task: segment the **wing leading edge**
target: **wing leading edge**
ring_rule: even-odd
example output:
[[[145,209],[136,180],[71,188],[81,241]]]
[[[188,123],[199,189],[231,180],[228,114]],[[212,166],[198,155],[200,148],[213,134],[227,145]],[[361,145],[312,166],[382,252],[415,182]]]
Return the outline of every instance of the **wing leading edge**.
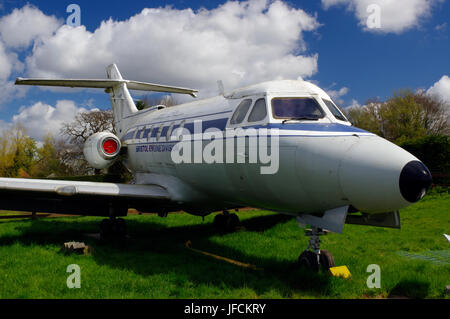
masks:
[[[103,183],[45,180],[17,179],[0,178],[0,210],[6,210],[40,212],[96,216],[109,216],[113,210],[115,216],[125,216],[129,207],[150,212],[158,212],[162,210],[169,210],[174,205],[166,189],[158,185],[134,185],[110,183]]]

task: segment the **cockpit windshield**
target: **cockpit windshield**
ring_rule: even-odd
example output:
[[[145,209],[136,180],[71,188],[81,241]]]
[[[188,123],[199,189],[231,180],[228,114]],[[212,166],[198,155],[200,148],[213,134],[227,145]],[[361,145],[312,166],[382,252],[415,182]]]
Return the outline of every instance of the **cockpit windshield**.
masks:
[[[333,102],[329,100],[323,99],[323,100],[334,116],[335,118],[339,120],[348,122],[348,120],[338,106]]]
[[[319,120],[325,116],[324,112],[316,100],[312,98],[303,98],[292,97],[288,98],[276,98],[272,99],[272,106],[273,114],[274,118],[280,119],[291,120]]]

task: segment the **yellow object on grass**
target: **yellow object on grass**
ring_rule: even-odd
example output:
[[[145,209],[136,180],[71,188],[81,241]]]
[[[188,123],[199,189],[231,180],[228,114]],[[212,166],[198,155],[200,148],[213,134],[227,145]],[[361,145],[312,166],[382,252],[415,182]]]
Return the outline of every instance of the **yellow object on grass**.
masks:
[[[341,266],[337,267],[334,267],[329,269],[331,275],[335,277],[340,277],[345,279],[349,279],[351,276],[351,274],[349,270],[346,266]]]

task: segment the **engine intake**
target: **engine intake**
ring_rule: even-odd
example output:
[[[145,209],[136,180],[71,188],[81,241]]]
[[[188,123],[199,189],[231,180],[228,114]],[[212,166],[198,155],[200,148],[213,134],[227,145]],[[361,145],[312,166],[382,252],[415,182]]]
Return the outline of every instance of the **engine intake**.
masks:
[[[118,137],[111,133],[107,132],[101,132],[93,135],[87,140],[84,146],[84,154],[85,158],[89,164],[93,167],[97,169],[104,169],[110,166],[114,163],[118,156],[120,152],[121,147],[121,143]]]

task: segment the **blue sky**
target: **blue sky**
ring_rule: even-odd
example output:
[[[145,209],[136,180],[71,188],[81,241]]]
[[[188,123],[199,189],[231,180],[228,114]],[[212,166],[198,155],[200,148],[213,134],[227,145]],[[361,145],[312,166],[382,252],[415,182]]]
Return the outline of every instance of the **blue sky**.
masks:
[[[417,6],[415,10],[403,6],[404,1],[398,1],[390,7],[382,8],[381,15],[382,29],[375,31],[369,30],[364,26],[365,17],[360,17],[365,11],[353,0],[305,0],[282,2],[289,9],[302,10],[309,17],[303,17],[283,7],[287,17],[297,18],[310,26],[299,27],[298,45],[291,44],[291,37],[283,38],[289,31],[271,35],[286,44],[267,57],[260,56],[262,62],[292,55],[306,58],[301,63],[311,68],[300,74],[304,79],[312,81],[331,93],[341,105],[362,104],[368,99],[374,97],[387,98],[395,90],[403,88],[430,90],[436,84],[436,92],[445,97],[450,96],[445,76],[450,75],[450,1],[440,0],[410,0],[411,6]],[[205,30],[215,26],[212,18],[199,18],[198,10],[204,7],[213,17],[215,10],[226,1],[121,1],[117,0],[101,1],[72,0],[68,1],[5,1],[0,1],[0,45],[3,37],[4,54],[15,65],[4,80],[8,83],[18,76],[43,75],[51,68],[51,73],[70,78],[69,70],[74,70],[66,65],[57,66],[60,62],[45,61],[45,56],[52,53],[52,48],[61,50],[61,54],[74,55],[73,50],[65,50],[62,43],[51,45],[48,37],[38,42],[37,38],[23,46],[13,46],[13,40],[7,40],[7,25],[3,32],[1,20],[11,14],[15,8],[21,10],[26,6],[33,7],[34,11],[63,24],[68,16],[66,9],[69,4],[76,3],[81,7],[81,24],[86,27],[85,37],[99,29],[101,22],[110,18],[116,21],[128,21],[132,16],[139,15],[143,9],[171,6],[169,19],[182,18],[179,10],[191,8],[196,16],[197,23],[196,30],[201,29],[201,23],[205,20]],[[3,102],[0,107],[0,120],[4,123],[16,122],[21,119],[25,121],[39,121],[38,116],[32,112],[20,114],[37,103],[56,109],[59,101],[65,100],[71,111],[96,107],[104,109],[109,107],[108,95],[88,91],[66,92],[43,91],[37,88],[31,88],[24,92],[16,92],[3,96]],[[123,61],[121,70],[127,78],[134,76],[138,80],[199,88],[209,92],[221,75],[227,87],[226,65],[217,71],[213,56],[210,63],[206,62],[201,76],[187,68],[180,79],[170,75],[170,71],[165,72],[164,58],[157,60],[158,68],[149,67],[148,75],[130,62],[137,53],[146,51],[144,43],[140,43],[138,30],[127,54],[122,50],[117,50],[117,61]],[[236,67],[238,72],[243,72],[245,79],[234,81],[231,76],[228,85],[246,84],[250,81],[267,80],[267,76],[293,77],[296,73],[281,70],[279,75],[275,66],[268,72],[255,74],[230,58],[230,68]],[[172,52],[170,44],[163,49],[172,54],[171,59],[184,60],[184,52]],[[91,70],[94,62],[101,64],[104,60],[100,57],[80,67],[80,71]],[[136,57],[136,62],[151,64],[156,51],[150,51],[148,59]],[[210,49],[209,55],[214,56],[216,47],[200,42],[203,47],[197,55]],[[160,30],[152,39],[168,37],[176,45],[176,36],[161,34]],[[288,24],[278,21],[281,30],[297,30]],[[64,117],[60,116],[48,125],[54,130]],[[272,1],[258,14],[262,16],[268,11]],[[99,77],[97,69],[85,77]],[[255,30],[255,35],[249,34],[250,39],[263,36]],[[251,51],[244,57],[252,62]],[[397,19],[396,15],[406,17],[402,26],[402,17]],[[51,32],[57,32],[56,27],[49,27]],[[83,59],[79,55],[75,57],[83,64]],[[103,69],[110,61],[104,61],[105,65],[98,65]],[[181,42],[187,37],[180,34]],[[211,86],[207,86],[209,73]],[[275,38],[269,44],[276,45]],[[172,67],[169,59],[167,68]],[[133,53],[135,42],[137,52]],[[81,77],[81,72],[73,77]],[[231,39],[238,40],[234,34]]]

